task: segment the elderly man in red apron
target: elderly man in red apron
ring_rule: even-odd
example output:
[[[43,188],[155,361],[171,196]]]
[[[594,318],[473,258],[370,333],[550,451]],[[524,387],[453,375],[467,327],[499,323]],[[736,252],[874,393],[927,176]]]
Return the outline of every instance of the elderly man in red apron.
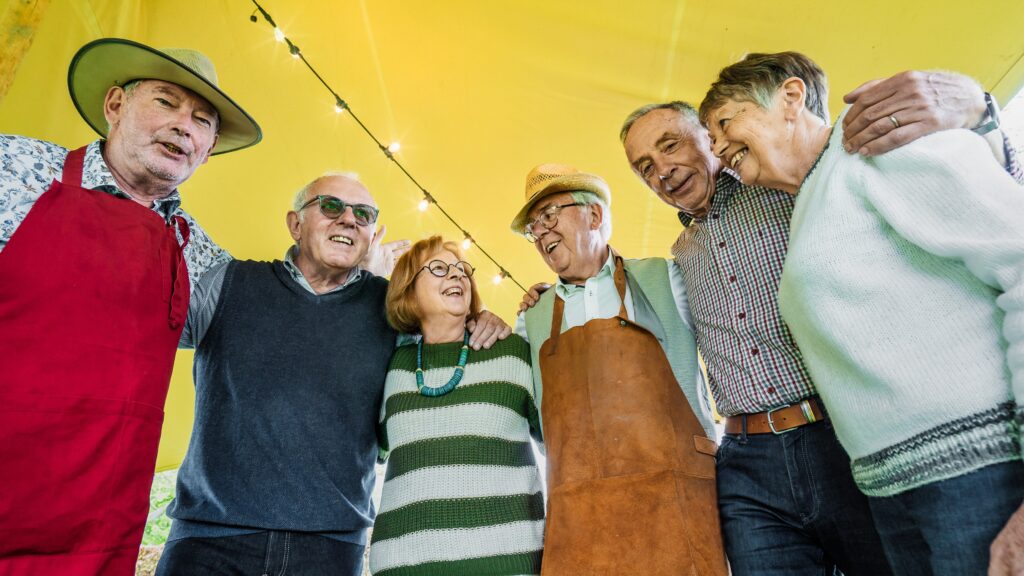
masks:
[[[104,138],[72,152],[50,143],[17,136],[0,136],[0,367],[0,573],[7,575],[132,575],[143,529],[173,358],[186,314],[192,283],[206,270],[228,257],[181,208],[177,188],[211,155],[254,145],[262,137],[258,124],[219,89],[213,65],[203,54],[189,50],[158,50],[126,40],[102,39],[83,46],[71,63],[68,80],[72,99],[85,121]]]
[[[546,576],[581,575],[725,575],[727,571],[717,512],[713,431],[705,388],[699,367],[679,270],[672,261],[660,258],[624,259],[607,244],[611,229],[610,192],[603,178],[562,165],[544,163],[527,175],[526,202],[511,224],[512,231],[528,238],[559,281],[519,318],[516,330],[530,341],[536,390],[548,460],[548,512],[542,573]]]

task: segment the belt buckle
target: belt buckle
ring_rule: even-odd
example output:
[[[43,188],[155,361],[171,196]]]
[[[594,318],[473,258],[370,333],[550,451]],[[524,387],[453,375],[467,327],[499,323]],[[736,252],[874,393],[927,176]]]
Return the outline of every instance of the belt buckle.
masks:
[[[773,434],[778,435],[784,434],[796,430],[798,426],[783,430],[779,431],[775,427],[772,417],[772,413],[792,406],[792,404],[785,404],[787,405],[780,406],[767,411],[766,416],[768,421],[769,427]]]

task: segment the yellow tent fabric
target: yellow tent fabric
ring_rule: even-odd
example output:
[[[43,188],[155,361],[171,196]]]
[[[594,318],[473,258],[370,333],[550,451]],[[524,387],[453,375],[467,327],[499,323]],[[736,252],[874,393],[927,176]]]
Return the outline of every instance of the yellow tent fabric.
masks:
[[[751,51],[799,50],[815,58],[831,76],[831,113],[841,111],[841,95],[865,80],[913,68],[958,70],[972,75],[1004,102],[1024,83],[1024,4],[1017,0],[991,0],[981,3],[938,0],[835,2],[805,0],[717,2],[678,0],[591,1],[537,0],[439,0],[433,3],[392,0],[266,0],[263,7],[382,141],[401,141],[400,159],[455,218],[525,286],[551,277],[532,247],[506,228],[523,199],[525,173],[537,163],[557,161],[604,175],[613,190],[614,246],[628,256],[665,255],[680,228],[675,216],[630,173],[616,136],[623,117],[643,103],[675,98],[698,102],[719,69]],[[185,206],[223,246],[238,258],[280,258],[290,243],[283,220],[293,191],[326,170],[356,170],[377,198],[391,239],[457,232],[434,209],[418,212],[419,194],[345,114],[335,114],[333,99],[275,37],[266,22],[249,22],[255,6],[244,0],[51,0],[0,108],[0,132],[25,134],[73,147],[96,138],[77,115],[67,95],[66,70],[72,54],[87,41],[104,36],[124,37],[159,47],[188,47],[201,50],[216,62],[223,87],[264,126],[265,140],[255,148],[214,158],[182,188]],[[181,353],[176,364],[158,467],[176,467],[186,450],[192,415],[191,353]],[[510,282],[490,283],[496,269],[470,248],[485,304],[512,323],[520,293]],[[31,31],[20,28],[0,32],[21,37]],[[5,12],[23,0],[1,0]]]

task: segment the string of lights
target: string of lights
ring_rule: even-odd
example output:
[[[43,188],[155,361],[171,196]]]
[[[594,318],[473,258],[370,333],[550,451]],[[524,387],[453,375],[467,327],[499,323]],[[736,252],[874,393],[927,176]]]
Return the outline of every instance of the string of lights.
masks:
[[[498,272],[493,278],[494,284],[499,284],[506,278],[510,280],[525,293],[525,288],[473,238],[471,234],[454,219],[440,204],[437,199],[420,184],[395,156],[400,149],[400,144],[396,141],[385,146],[358,117],[347,102],[335,91],[308,60],[296,44],[286,36],[270,15],[256,0],[251,0],[256,9],[249,18],[254,23],[258,22],[257,11],[273,29],[275,38],[279,42],[286,44],[292,57],[302,61],[308,69],[331,95],[336,113],[347,113],[374,143],[386,158],[394,164],[422,194],[418,207],[420,211],[427,211],[432,204],[454,226],[459,230],[463,237],[462,244],[464,250],[476,245],[479,251],[497,267]]]

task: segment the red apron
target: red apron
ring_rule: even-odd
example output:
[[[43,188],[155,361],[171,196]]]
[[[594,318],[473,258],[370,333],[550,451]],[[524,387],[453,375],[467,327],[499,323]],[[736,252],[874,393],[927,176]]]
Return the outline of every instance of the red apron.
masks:
[[[177,345],[187,310],[190,289],[186,264],[174,230],[157,213],[135,202],[81,187],[85,147],[68,154],[62,176],[39,198],[0,255],[0,575],[133,575],[147,513],[165,401]],[[183,217],[173,219],[186,244],[189,233]]]

